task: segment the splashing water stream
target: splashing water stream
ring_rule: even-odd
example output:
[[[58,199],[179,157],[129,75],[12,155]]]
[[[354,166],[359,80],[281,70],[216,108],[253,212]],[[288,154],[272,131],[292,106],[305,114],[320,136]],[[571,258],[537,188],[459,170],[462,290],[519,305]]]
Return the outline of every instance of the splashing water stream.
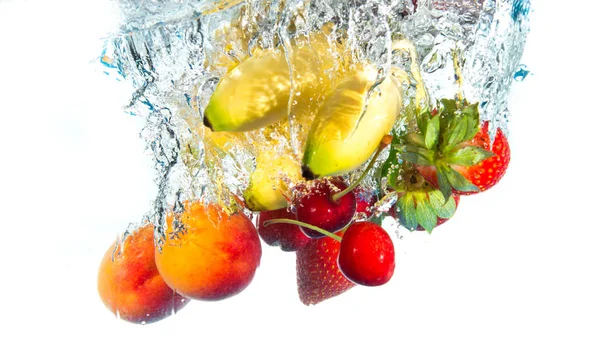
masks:
[[[437,99],[463,97],[473,104],[478,102],[482,121],[490,121],[491,134],[499,127],[507,134],[509,115],[507,101],[512,81],[524,78],[528,73],[520,63],[528,31],[529,0],[422,0],[310,1],[306,0],[240,1],[150,1],[118,0],[121,17],[121,27],[107,39],[100,58],[108,73],[130,84],[135,90],[125,110],[146,120],[142,135],[154,157],[159,191],[147,218],[156,225],[157,239],[163,235],[166,213],[177,208],[184,199],[203,199],[219,203],[231,210],[236,208],[254,170],[258,154],[268,146],[277,154],[299,159],[310,122],[300,114],[306,107],[312,113],[325,96],[329,85],[334,85],[341,80],[341,71],[357,64],[368,63],[376,67],[378,78],[371,90],[391,73],[404,93],[404,103],[431,104]],[[288,106],[288,120],[256,130],[238,133],[212,132],[202,124],[204,111],[219,80],[240,62],[268,49],[283,49],[289,69],[290,96]],[[316,57],[327,67],[314,83],[309,105],[295,86],[305,77],[294,63],[300,40],[306,40],[318,50],[313,32],[323,32],[326,44],[325,52]],[[375,179],[371,176],[362,184],[375,189]],[[387,207],[396,196],[391,194],[379,204]],[[344,176],[349,179],[359,176],[363,167]],[[395,126],[400,129],[404,124],[400,117]]]

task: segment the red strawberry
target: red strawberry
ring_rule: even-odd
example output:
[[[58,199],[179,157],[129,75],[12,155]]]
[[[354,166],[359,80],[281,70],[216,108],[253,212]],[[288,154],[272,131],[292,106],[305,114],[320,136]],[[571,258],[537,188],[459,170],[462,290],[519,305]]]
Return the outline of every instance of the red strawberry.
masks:
[[[288,252],[295,251],[307,244],[311,240],[300,229],[298,225],[283,223],[277,223],[266,226],[263,225],[265,221],[273,219],[283,218],[286,219],[294,219],[296,218],[294,214],[285,208],[277,210],[259,212],[258,221],[258,225],[257,227],[259,235],[264,242],[271,246],[280,246],[282,250]]]
[[[418,131],[407,134],[404,138],[405,142],[405,151],[401,154],[405,160],[415,164],[421,175],[442,191],[443,195],[447,199],[453,194],[467,195],[484,191],[495,185],[505,173],[510,159],[510,151],[508,142],[500,129],[497,132],[493,147],[491,147],[488,131],[489,123],[485,122],[480,127],[478,108],[477,104],[470,105],[465,102],[443,99],[438,106],[439,115],[425,112],[418,115],[417,120]]]
[[[302,303],[306,305],[317,304],[323,301],[341,294],[356,285],[348,280],[339,270],[337,261],[340,248],[340,242],[330,237],[323,237],[325,238],[313,239],[306,245],[297,251],[297,281],[299,297]],[[342,231],[336,234],[342,236]]]
[[[457,166],[455,169],[480,189],[481,193],[486,190],[497,184],[504,175],[510,161],[510,148],[507,139],[501,129],[497,130],[494,142],[492,147],[488,129],[488,122],[484,122],[479,131],[470,143],[472,145],[477,146],[489,151],[491,146],[491,151],[494,155],[473,166],[467,167],[463,167]],[[475,192],[465,192],[457,191],[458,194],[467,195]]]
[[[450,165],[451,168],[458,172],[479,189],[479,193],[487,190],[497,184],[504,175],[510,161],[510,148],[507,139],[501,129],[497,130],[494,142],[492,147],[488,130],[489,122],[484,122],[479,131],[472,140],[468,142],[468,145],[479,147],[492,152],[494,155],[482,161],[475,165],[466,167],[457,165]],[[438,185],[437,174],[437,169],[433,166],[419,166],[418,170],[427,180],[435,185]],[[455,190],[454,194],[467,195],[478,193],[478,191],[465,191]]]

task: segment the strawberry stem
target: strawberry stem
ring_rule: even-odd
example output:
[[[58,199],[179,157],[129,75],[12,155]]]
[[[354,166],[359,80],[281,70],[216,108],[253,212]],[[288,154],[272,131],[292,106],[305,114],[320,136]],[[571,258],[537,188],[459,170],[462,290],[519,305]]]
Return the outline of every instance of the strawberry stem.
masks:
[[[277,219],[266,220],[263,224],[264,227],[268,226],[272,224],[283,223],[292,224],[307,228],[316,231],[337,241],[341,242],[342,238],[330,232],[320,228],[300,221],[290,219],[281,218]]]
[[[352,191],[352,190],[358,186],[367,175],[370,170],[373,166],[379,155],[392,141],[392,135],[385,135],[381,140],[378,148],[373,157],[366,168],[358,179],[357,179],[349,186],[344,190],[337,193],[332,196],[332,201],[336,202],[345,195]]]

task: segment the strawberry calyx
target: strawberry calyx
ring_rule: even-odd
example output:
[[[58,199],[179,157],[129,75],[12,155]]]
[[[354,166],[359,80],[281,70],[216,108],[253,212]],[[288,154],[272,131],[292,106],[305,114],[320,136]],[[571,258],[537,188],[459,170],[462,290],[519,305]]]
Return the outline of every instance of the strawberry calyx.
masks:
[[[452,197],[448,199],[445,198],[441,190],[437,189],[422,176],[411,163],[406,162],[402,163],[401,179],[396,184],[394,189],[399,195],[398,200],[393,207],[397,218],[401,225],[411,231],[423,229],[431,233],[435,227],[442,223],[440,219],[450,219],[454,214],[457,207],[456,199]]]
[[[437,108],[433,111],[425,109],[415,116],[417,130],[406,134],[402,137],[402,148],[399,154],[402,160],[409,162],[422,167],[434,167],[437,173],[437,185],[447,203],[451,198],[453,190],[464,192],[480,192],[479,188],[461,174],[462,167],[470,167],[478,164],[488,158],[492,157],[494,153],[475,145],[470,142],[480,130],[480,121],[478,107],[478,103],[470,104],[463,100],[443,99],[438,101]]]

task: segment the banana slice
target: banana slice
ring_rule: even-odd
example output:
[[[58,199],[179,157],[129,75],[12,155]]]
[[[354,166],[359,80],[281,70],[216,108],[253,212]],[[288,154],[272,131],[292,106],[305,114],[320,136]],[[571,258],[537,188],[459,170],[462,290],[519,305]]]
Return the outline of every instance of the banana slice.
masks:
[[[368,98],[367,95],[377,79],[377,72],[373,66],[362,66],[350,74],[331,94],[324,102],[316,115],[308,135],[302,163],[303,176],[308,179],[312,179],[322,176],[331,176],[340,175],[355,169],[367,161],[377,148],[383,136],[391,130],[401,109],[401,95],[391,77],[388,77],[372,91]]]
[[[301,174],[300,165],[291,158],[284,156],[278,156],[269,151],[263,151],[258,155],[256,169],[252,174],[250,179],[250,183],[244,194],[246,205],[251,211],[261,211],[281,209],[288,206],[287,198],[290,198],[288,186],[291,183],[295,183],[301,179]]]
[[[212,130],[236,132],[254,130],[287,118],[293,79],[294,101],[306,105],[296,107],[301,112],[309,112],[323,91],[331,89],[331,78],[326,74],[335,70],[336,64],[332,56],[337,44],[329,45],[326,35],[322,32],[315,32],[308,38],[300,38],[293,41],[287,57],[282,45],[273,50],[261,51],[242,62],[221,79],[214,92],[204,113],[204,124]],[[291,75],[288,61],[293,68]]]

